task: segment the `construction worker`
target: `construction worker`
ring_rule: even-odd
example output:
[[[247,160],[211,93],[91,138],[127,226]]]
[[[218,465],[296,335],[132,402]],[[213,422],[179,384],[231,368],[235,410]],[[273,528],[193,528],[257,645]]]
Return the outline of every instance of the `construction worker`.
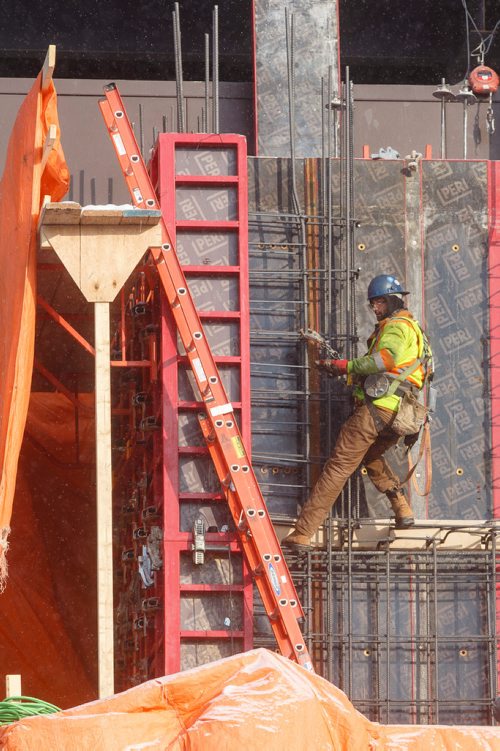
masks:
[[[431,354],[428,342],[419,325],[405,306],[405,296],[409,294],[402,286],[395,276],[384,274],[373,278],[368,287],[368,302],[377,319],[375,329],[368,340],[368,353],[362,357],[350,360],[321,360],[316,363],[335,375],[348,375],[348,381],[354,384],[355,411],[342,426],[331,457],[327,462],[291,533],[282,541],[282,545],[297,550],[307,549],[311,544],[311,539],[326,517],[339,496],[346,481],[362,463],[366,469],[369,477],[377,489],[386,495],[395,513],[397,528],[406,528],[414,525],[414,517],[398,478],[384,459],[385,452],[397,443],[401,435],[391,428],[396,419],[404,392],[418,395],[430,370]],[[404,439],[408,446],[416,441],[417,434]]]

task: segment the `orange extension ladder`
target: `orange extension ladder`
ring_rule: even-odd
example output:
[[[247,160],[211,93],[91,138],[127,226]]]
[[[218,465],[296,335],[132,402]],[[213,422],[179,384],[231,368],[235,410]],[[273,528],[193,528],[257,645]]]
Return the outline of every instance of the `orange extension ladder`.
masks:
[[[202,400],[207,411],[199,416],[200,425],[238,532],[242,548],[254,577],[281,654],[310,670],[314,669],[298,622],[303,616],[303,611],[266,507],[265,503],[233,415],[233,408],[227,397],[176,252],[172,245],[166,225],[162,218],[163,242],[162,247],[150,249]],[[134,204],[138,208],[159,210],[159,204],[116,85],[112,83],[104,87],[105,99],[98,102]]]

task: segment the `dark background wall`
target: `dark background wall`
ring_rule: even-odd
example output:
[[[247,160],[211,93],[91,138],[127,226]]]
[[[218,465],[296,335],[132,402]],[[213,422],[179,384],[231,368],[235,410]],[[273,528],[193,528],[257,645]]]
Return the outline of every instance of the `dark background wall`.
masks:
[[[47,45],[54,42],[59,48],[58,76],[67,78],[101,78],[112,77],[153,80],[167,80],[173,77],[174,59],[172,32],[172,11],[175,3],[165,0],[119,1],[77,0],[3,0],[0,7],[0,76],[30,77],[36,74],[43,59]],[[350,65],[353,80],[365,84],[389,83],[422,85],[436,83],[444,76],[453,84],[462,79],[467,68],[466,19],[462,0],[421,0],[410,2],[387,0],[339,0],[341,66]],[[255,0],[218,0],[220,33],[221,81],[250,81],[252,77],[252,10]],[[213,0],[179,0],[185,75],[188,80],[202,80],[204,36],[211,29]],[[478,29],[486,36],[498,19],[498,3],[494,0],[467,0],[467,5]],[[500,69],[500,38],[496,35],[486,60],[489,65]],[[469,27],[470,48],[474,49],[481,40],[471,21]],[[294,2],[282,3],[293,8]]]

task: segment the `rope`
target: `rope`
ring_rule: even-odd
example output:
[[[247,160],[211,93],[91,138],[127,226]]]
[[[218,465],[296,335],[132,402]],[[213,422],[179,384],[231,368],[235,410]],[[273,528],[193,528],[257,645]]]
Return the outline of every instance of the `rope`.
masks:
[[[423,434],[420,445],[419,453],[416,462],[413,463],[410,452],[407,453],[408,461],[409,471],[406,477],[401,484],[404,484],[411,478],[415,492],[421,497],[426,497],[430,493],[432,482],[432,467],[431,442],[429,422],[426,421],[423,428]],[[426,453],[426,477],[424,490],[421,491],[414,474],[415,470],[423,456],[424,452]]]
[[[57,706],[36,698],[24,696],[7,697],[4,701],[0,701],[0,726],[12,723],[25,718],[38,715],[55,713],[62,711]]]

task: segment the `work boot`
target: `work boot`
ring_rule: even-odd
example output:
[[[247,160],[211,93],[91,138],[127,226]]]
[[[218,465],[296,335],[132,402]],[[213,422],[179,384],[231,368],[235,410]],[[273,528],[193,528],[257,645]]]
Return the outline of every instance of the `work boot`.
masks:
[[[312,548],[311,542],[310,538],[297,532],[298,531],[294,530],[284,538],[281,542],[281,547],[284,547],[292,551],[301,553],[302,552],[306,552]]]
[[[385,492],[395,513],[396,529],[407,529],[415,524],[413,513],[407,501],[403,490],[399,489],[395,489]]]

